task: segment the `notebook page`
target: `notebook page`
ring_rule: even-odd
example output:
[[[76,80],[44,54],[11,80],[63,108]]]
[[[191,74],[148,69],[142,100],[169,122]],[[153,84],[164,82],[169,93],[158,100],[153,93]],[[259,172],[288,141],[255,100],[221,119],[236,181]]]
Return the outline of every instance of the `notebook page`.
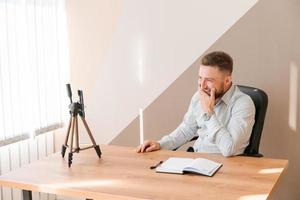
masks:
[[[194,169],[202,173],[208,174],[212,174],[216,169],[222,165],[223,164],[219,163],[206,159],[202,158],[197,158],[187,166],[187,168]]]
[[[195,159],[185,158],[171,157],[165,161],[158,167],[157,167],[156,171],[159,172],[163,172],[178,173],[182,173],[184,167],[185,167]]]

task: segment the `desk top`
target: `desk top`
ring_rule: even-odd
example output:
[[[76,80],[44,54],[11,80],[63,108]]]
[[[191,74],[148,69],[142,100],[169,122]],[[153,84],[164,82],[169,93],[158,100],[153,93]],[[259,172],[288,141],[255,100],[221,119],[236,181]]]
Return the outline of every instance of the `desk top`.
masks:
[[[68,169],[67,156],[63,159],[58,153],[23,167],[7,174],[0,176],[0,185],[10,187],[69,196],[73,196],[97,199],[175,199],[185,200],[198,199],[201,195],[205,199],[216,199],[231,200],[235,199],[244,200],[253,198],[256,199],[266,199],[274,187],[283,171],[287,168],[288,160],[245,157],[239,156],[226,158],[219,155],[194,153],[179,151],[172,151],[162,150],[149,153],[139,154],[135,152],[135,148],[106,145],[100,145],[103,154],[100,160],[93,149],[83,151],[78,154],[74,154],[72,167]],[[149,168],[161,160],[165,160],[171,156],[192,158],[201,157],[223,163],[223,165],[217,173],[212,177],[189,174],[180,175],[174,174],[157,173]]]

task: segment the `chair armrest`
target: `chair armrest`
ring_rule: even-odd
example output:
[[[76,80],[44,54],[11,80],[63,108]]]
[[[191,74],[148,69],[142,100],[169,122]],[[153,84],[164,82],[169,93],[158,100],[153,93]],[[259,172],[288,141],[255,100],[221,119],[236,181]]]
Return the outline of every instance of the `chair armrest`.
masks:
[[[196,136],[192,138],[189,142],[193,141],[198,139],[199,136]],[[195,152],[193,151],[192,151],[191,147],[189,147],[188,152]],[[179,147],[174,149],[171,151],[176,151]]]

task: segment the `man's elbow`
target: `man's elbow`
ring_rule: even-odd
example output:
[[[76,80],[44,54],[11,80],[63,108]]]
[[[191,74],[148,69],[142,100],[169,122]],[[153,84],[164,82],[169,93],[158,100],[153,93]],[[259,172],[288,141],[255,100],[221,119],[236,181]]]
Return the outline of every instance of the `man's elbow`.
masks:
[[[227,146],[221,149],[222,156],[223,155],[225,157],[231,157],[235,155],[236,155],[235,148],[234,144],[227,144],[229,145],[225,145]]]
[[[235,154],[229,151],[226,151],[222,152],[222,155],[225,157],[231,157],[235,155]]]

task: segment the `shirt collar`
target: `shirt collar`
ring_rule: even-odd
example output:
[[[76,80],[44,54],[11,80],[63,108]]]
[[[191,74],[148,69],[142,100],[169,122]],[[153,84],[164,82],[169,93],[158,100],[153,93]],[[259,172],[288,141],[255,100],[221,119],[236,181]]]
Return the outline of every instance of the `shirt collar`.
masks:
[[[232,84],[227,92],[222,96],[220,100],[221,100],[227,105],[228,105],[232,96],[234,92],[234,90],[236,86],[232,83]]]

